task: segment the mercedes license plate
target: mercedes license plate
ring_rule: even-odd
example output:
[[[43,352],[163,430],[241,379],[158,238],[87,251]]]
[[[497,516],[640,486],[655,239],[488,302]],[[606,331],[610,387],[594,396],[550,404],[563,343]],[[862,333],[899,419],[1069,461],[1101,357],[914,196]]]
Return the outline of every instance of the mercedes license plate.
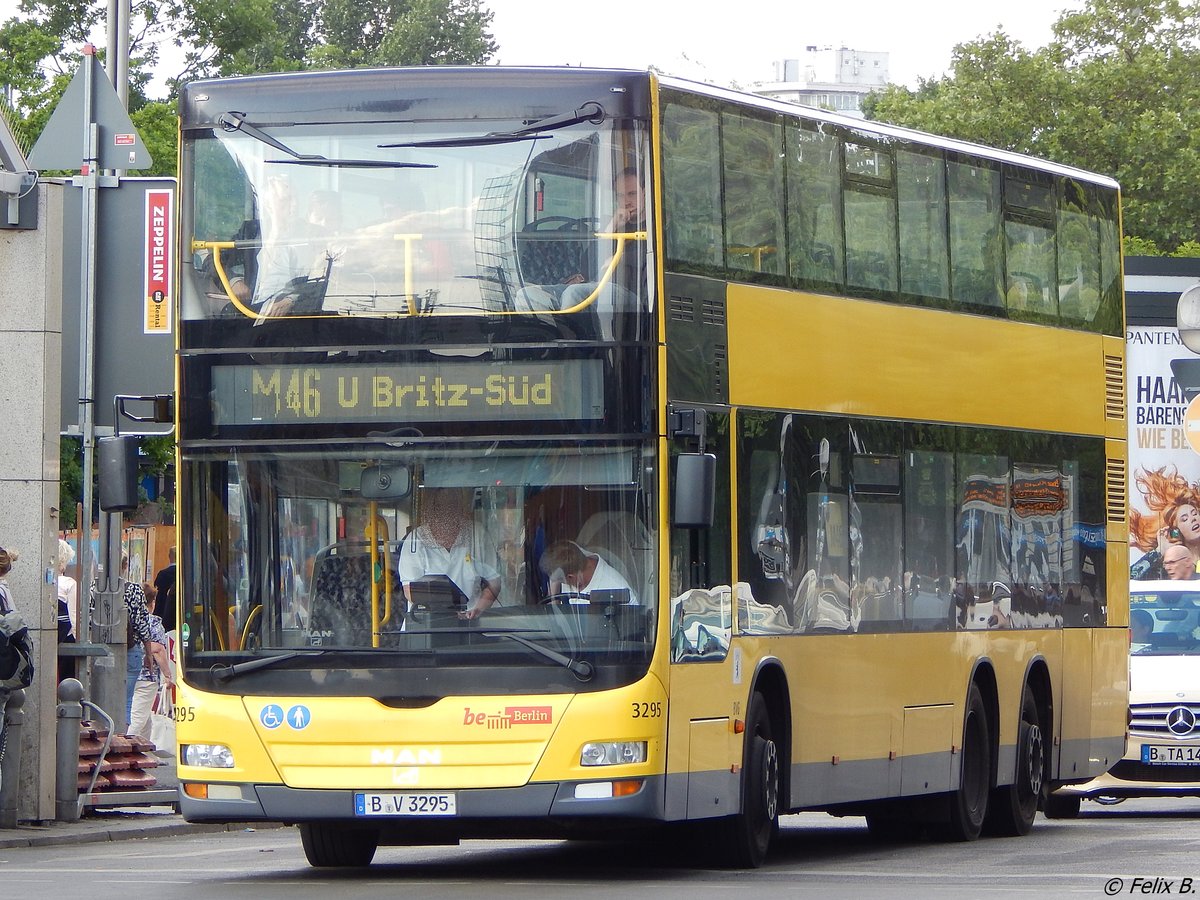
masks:
[[[1141,762],[1145,764],[1166,765],[1200,765],[1200,745],[1192,746],[1141,744]]]
[[[456,816],[456,795],[452,793],[355,793],[355,815],[360,816]]]

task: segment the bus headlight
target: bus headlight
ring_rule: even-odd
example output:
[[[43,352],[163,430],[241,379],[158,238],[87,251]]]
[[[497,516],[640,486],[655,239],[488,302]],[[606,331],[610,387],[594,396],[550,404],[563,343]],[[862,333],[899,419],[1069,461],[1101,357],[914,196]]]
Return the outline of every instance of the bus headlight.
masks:
[[[223,745],[197,744],[189,744],[182,748],[183,761],[187,766],[217,768],[233,768],[235,764],[233,755],[229,748]]]
[[[642,763],[647,760],[647,741],[629,741],[627,742],[588,742],[581,749],[580,766],[603,766]]]

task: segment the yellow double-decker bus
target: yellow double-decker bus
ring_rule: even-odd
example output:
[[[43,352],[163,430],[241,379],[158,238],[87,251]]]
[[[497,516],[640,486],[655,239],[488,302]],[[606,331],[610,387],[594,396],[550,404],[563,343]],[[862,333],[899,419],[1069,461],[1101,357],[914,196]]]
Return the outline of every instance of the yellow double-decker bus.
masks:
[[[182,813],[192,822],[296,822],[313,866],[367,865],[378,847],[488,836],[626,836],[677,828],[728,865],[759,865],[784,813],[809,809],[862,817],[878,835],[918,829],[952,840],[1028,832],[1040,807],[1057,816],[1078,811],[1051,790],[1101,774],[1122,756],[1127,704],[1127,554],[1123,327],[1117,184],[1064,166],[642,72],[438,67],[277,75],[190,83],[182,91],[178,388],[181,675],[177,709]]]

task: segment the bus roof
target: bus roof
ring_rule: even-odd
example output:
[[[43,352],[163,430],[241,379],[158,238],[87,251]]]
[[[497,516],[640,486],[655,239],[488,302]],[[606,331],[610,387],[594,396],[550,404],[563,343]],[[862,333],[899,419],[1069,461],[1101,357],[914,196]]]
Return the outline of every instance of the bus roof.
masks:
[[[1073,178],[1116,190],[1119,185],[1112,178],[1039,158],[869,120],[865,120],[645,70],[569,67],[427,66],[265,74],[195,81],[184,85],[179,102],[183,129],[213,127],[219,114],[232,110],[246,111],[246,101],[269,92],[270,108],[254,108],[248,118],[256,124],[291,124],[295,116],[304,115],[307,122],[410,121],[428,117],[479,119],[479,99],[469,86],[487,87],[488,119],[556,114],[597,98],[595,91],[603,90],[603,103],[612,116],[632,116],[647,111],[652,78],[664,87],[741,104],[794,117],[802,117],[858,131]],[[420,84],[421,99],[397,93],[397,80]],[[545,90],[545,102],[531,105],[530,79],[536,79]]]
[[[664,86],[683,91],[741,103],[791,116],[799,116],[844,127],[858,131],[917,143],[927,146],[1039,170],[1115,189],[1120,187],[1115,180],[1107,176],[1035,157],[876,121],[856,118],[817,108],[775,100],[757,95],[674,77],[660,76],[659,81]]]

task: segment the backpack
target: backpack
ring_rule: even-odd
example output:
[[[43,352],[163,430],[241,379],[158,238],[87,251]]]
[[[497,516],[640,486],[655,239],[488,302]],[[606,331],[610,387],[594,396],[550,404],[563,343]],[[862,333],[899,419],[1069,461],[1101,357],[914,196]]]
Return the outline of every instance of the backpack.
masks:
[[[28,628],[20,615],[14,611],[0,614],[0,693],[28,687],[32,683],[34,675],[33,650]]]

